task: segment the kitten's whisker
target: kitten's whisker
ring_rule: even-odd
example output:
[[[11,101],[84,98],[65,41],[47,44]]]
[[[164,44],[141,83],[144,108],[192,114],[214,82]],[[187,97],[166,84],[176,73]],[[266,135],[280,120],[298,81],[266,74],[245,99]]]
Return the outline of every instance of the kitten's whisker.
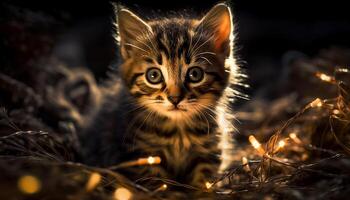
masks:
[[[216,55],[216,53],[207,51],[208,52],[203,52],[196,54],[196,56],[199,55],[208,54],[212,55]]]
[[[147,116],[143,121],[139,127],[135,129],[138,130],[141,128],[151,115],[156,114],[154,113],[156,112],[151,110]],[[136,131],[133,136],[133,150],[135,150],[135,140],[137,133],[137,131]]]
[[[214,35],[213,35],[210,37],[204,42],[193,51],[194,55],[196,55],[198,50],[209,41],[213,39]]]
[[[132,120],[130,123],[127,124],[129,124],[126,130],[126,133],[129,133],[131,129],[132,130],[133,129],[135,124],[139,119],[140,118],[142,118],[142,115],[148,110],[142,110],[141,112],[137,113],[137,114]],[[128,135],[125,135],[123,139],[124,142],[125,140]],[[132,131],[131,133],[133,133]]]
[[[143,109],[141,108],[147,109],[146,106],[156,103],[162,103],[160,102],[154,101],[156,102],[148,102],[136,107],[137,108],[134,108],[131,110],[125,113],[126,114],[128,114],[135,111],[139,109]],[[150,98],[148,99],[145,100],[155,100]],[[136,101],[135,104],[137,103]],[[132,105],[134,105],[133,103]]]
[[[189,55],[193,56],[192,48],[193,49],[195,49],[203,34],[203,26],[204,25],[200,24],[200,28],[201,32],[200,31],[199,37],[195,43],[193,47],[189,48],[191,49],[191,54]]]
[[[140,105],[142,106],[139,106],[130,110],[126,112],[125,111],[125,115],[126,115],[133,112],[138,110],[141,109],[146,109],[145,105]]]
[[[211,66],[212,64],[206,57],[202,56],[197,59],[203,59],[209,63]]]
[[[148,55],[149,52],[142,48],[133,44],[129,43],[125,43],[124,45],[133,47],[147,53]]]
[[[199,116],[203,116],[206,121],[207,125],[207,135],[211,134],[210,133],[210,125],[208,120],[205,115],[206,114],[203,114],[201,110],[196,107],[192,107],[201,115]]]
[[[133,128],[135,124],[139,119],[140,115],[142,119],[142,115],[148,110],[144,109],[146,110],[143,110],[136,115],[131,121],[126,129],[126,133],[129,133],[132,128]],[[123,138],[123,142],[125,142],[125,141],[128,136],[127,134],[124,134]]]
[[[214,114],[216,115],[217,113],[217,111],[215,110],[216,109],[209,106],[214,106],[213,104],[209,104],[208,106],[200,103],[198,103],[199,106],[203,106],[205,108],[209,110]]]
[[[202,104],[198,104],[198,106],[200,106],[205,109],[207,109],[215,115],[217,115],[216,112],[217,111],[215,111],[207,106],[206,106]],[[211,114],[212,113],[205,112],[205,110],[203,110],[205,113],[209,115],[212,119],[212,120],[216,121],[216,117]]]
[[[150,37],[149,33],[148,35],[147,33],[146,36],[148,40],[151,44],[153,48],[153,53],[157,53],[157,49],[154,43]]]
[[[154,49],[152,48],[144,42],[142,41],[137,37],[136,36],[136,40],[147,47],[149,49],[147,50],[154,51]]]
[[[241,123],[241,121],[234,116],[235,115],[230,115],[233,119],[234,120],[238,122],[240,125]],[[231,109],[228,105],[221,103],[221,106],[224,106],[226,110],[227,109],[231,110]],[[213,106],[215,105],[211,104],[209,105]],[[219,104],[220,106],[220,102],[218,102]]]
[[[186,52],[186,56],[190,57],[191,53],[190,55],[190,49],[192,49],[193,37],[192,33],[191,35],[190,33],[190,43],[188,51]]]

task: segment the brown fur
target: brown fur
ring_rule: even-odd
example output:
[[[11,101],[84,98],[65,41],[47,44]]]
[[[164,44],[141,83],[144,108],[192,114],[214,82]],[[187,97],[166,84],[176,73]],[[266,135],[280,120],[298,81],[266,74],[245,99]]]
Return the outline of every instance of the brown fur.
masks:
[[[238,68],[233,57],[233,28],[231,12],[228,6],[223,4],[218,4],[201,19],[171,18],[149,21],[145,21],[126,9],[117,9],[117,21],[116,25],[119,33],[116,37],[119,44],[123,62],[120,68],[120,73],[126,97],[119,97],[121,106],[123,101],[133,104],[122,120],[127,123],[123,132],[127,151],[125,154],[135,155],[143,157],[152,156],[159,156],[163,159],[160,166],[136,168],[137,177],[155,175],[202,187],[213,175],[224,171],[230,164],[230,154],[232,154],[232,135],[233,131],[231,110],[228,106],[229,100],[235,93],[230,87],[239,81]],[[155,77],[161,73],[161,81],[154,84],[147,77],[150,69],[156,69]],[[198,81],[194,81],[193,77],[203,77]],[[195,71],[193,75],[189,73]]]

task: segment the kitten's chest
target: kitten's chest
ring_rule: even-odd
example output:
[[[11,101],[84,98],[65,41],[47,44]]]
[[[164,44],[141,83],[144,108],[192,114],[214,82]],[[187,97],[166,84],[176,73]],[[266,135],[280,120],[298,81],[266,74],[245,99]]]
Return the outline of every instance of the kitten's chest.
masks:
[[[197,127],[193,129],[199,131],[194,134],[190,129],[180,128],[176,128],[169,133],[168,129],[162,130],[161,128],[151,129],[144,129],[140,128],[135,130],[137,135],[134,150],[138,151],[145,156],[160,156],[162,159],[162,166],[175,172],[184,171],[194,162],[197,162],[200,157],[201,160],[206,159],[211,159],[210,156],[218,153],[215,129],[210,130],[206,128],[206,131],[200,132],[200,128]]]

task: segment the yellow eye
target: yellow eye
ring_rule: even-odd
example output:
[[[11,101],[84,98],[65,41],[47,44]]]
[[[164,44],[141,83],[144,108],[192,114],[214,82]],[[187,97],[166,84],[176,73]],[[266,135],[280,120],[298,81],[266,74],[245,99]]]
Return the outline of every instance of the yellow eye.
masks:
[[[199,67],[193,67],[189,69],[187,73],[187,78],[189,82],[196,83],[201,81],[204,77],[204,73],[203,69],[202,69]]]
[[[163,77],[161,72],[160,69],[156,68],[151,68],[147,70],[146,74],[146,78],[149,83],[154,84],[158,84],[163,81]]]

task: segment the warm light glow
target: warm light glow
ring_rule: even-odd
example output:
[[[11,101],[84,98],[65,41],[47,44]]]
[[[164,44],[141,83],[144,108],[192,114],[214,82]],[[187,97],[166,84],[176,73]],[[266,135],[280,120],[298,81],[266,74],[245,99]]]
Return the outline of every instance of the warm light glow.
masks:
[[[284,140],[280,140],[282,141],[279,141],[278,146],[278,148],[283,148],[286,144]]]
[[[316,76],[320,79],[326,82],[334,82],[334,78],[330,76],[323,73],[318,72],[317,74],[316,72]]]
[[[153,191],[153,195],[154,194],[161,191],[165,191],[168,187],[166,184],[164,184],[162,185]]]
[[[265,152],[265,151],[261,146],[261,145],[253,135],[250,135],[249,138],[249,140],[253,147],[258,150],[259,153],[264,154]]]
[[[207,189],[210,189],[212,187],[212,183],[208,182],[206,182],[205,185]]]
[[[36,177],[29,175],[25,175],[27,176],[22,176],[18,181],[18,187],[21,192],[28,194],[33,194],[39,192],[41,188],[41,184],[40,180]]]
[[[242,157],[242,163],[243,165],[247,165],[248,163],[248,159],[246,157]]]
[[[242,157],[242,161],[243,169],[247,172],[251,171],[250,170],[250,167],[248,161],[249,160],[245,157]]]
[[[301,142],[301,141],[298,137],[296,133],[290,133],[289,136],[295,143],[300,144]]]
[[[342,72],[349,73],[350,71],[349,69],[344,68],[341,68],[337,69],[337,72]]]
[[[311,101],[310,105],[312,108],[317,107],[322,107],[323,105],[323,103],[321,99],[318,98],[316,99],[312,102]]]
[[[334,109],[333,112],[333,114],[337,115],[340,114],[340,111],[336,109]]]
[[[278,143],[277,147],[274,151],[274,153],[275,153],[281,150],[286,144],[287,143],[283,140],[280,140]]]
[[[95,173],[92,173],[86,185],[86,189],[87,191],[91,191],[100,183],[101,179],[101,175],[99,173],[93,172]]]
[[[141,158],[137,160],[137,164],[140,165],[150,164],[148,165],[160,164],[161,162],[161,158],[157,156],[155,157],[150,156],[147,158]]]
[[[127,189],[123,187],[119,188],[118,187],[114,193],[114,198],[117,200],[130,200],[132,196],[132,193]]]
[[[155,163],[155,158],[150,156],[150,158],[149,156],[147,161],[148,163],[149,164],[151,165]]]
[[[249,140],[253,147],[257,149],[260,148],[261,145],[252,134],[250,137],[249,135]]]

